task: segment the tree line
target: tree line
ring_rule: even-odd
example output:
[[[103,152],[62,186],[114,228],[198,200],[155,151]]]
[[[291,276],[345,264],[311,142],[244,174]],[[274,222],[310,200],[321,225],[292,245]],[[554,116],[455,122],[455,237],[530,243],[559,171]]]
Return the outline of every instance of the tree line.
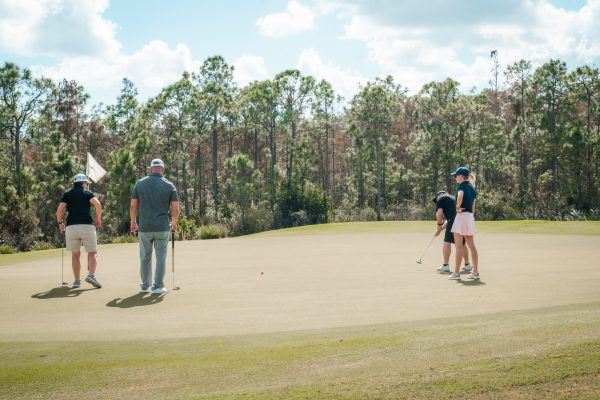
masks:
[[[161,90],[159,94],[141,103],[134,83],[124,78],[121,92],[113,105],[91,104],[86,89],[74,81],[53,82],[7,61],[0,70],[0,245],[27,250],[37,243],[60,244],[54,213],[62,192],[71,186],[72,176],[84,170],[85,155],[89,151],[110,173],[93,187],[105,207],[103,235],[108,238],[127,234],[129,223],[129,199],[134,182],[147,174],[150,159],[160,157],[167,163],[166,176],[178,187],[184,220],[180,227],[192,236],[198,226],[221,225],[233,236],[275,228],[336,221],[427,219],[433,215],[432,195],[438,190],[455,191],[449,172],[461,164],[470,167],[477,176],[479,219],[597,219],[600,215],[600,72],[587,64],[569,71],[565,63],[555,59],[535,68],[525,59],[501,69],[494,55],[489,89],[465,91],[455,79],[426,83],[417,94],[409,96],[406,88],[389,76],[375,79],[361,86],[352,98],[343,100],[326,80],[319,81],[296,70],[286,70],[269,79],[238,87],[233,78],[233,68],[220,56],[208,57],[197,71],[183,73],[180,79]]]

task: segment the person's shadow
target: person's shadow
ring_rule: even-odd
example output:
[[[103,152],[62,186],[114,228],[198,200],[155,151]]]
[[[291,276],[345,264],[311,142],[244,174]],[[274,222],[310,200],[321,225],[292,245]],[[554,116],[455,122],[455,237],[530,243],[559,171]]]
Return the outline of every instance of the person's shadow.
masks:
[[[67,286],[59,286],[61,287],[56,287],[46,291],[34,294],[30,297],[40,299],[65,298],[76,297],[80,295],[84,292],[90,290],[95,290],[93,289],[74,289]]]
[[[466,281],[460,280],[462,281],[458,281],[465,286],[476,286],[485,285],[485,282],[484,282],[480,280],[470,280]]]
[[[163,295],[150,294],[144,293],[136,293],[136,294],[126,298],[117,298],[110,301],[105,305],[108,307],[131,308],[133,307],[144,306],[155,304],[163,301]]]

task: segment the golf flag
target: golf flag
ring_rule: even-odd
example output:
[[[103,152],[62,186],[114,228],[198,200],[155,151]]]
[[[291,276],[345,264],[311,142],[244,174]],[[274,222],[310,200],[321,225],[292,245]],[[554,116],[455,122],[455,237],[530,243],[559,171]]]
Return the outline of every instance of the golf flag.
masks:
[[[97,182],[107,173],[93,157],[88,151],[87,155],[86,174],[92,181]]]

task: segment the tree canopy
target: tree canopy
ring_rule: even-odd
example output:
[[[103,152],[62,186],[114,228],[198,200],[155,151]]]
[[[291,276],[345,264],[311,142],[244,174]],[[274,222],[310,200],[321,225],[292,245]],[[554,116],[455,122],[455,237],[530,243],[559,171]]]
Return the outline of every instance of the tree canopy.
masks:
[[[588,64],[569,70],[561,60],[551,60],[536,68],[525,59],[503,68],[496,61],[492,87],[478,91],[462,91],[459,82],[451,78],[427,83],[413,96],[390,76],[366,82],[351,99],[341,99],[330,83],[289,69],[270,79],[238,87],[233,79],[233,67],[220,56],[209,57],[197,71],[183,72],[180,80],[165,87],[156,96],[141,102],[134,84],[125,77],[119,97],[110,105],[91,105],[86,89],[74,81],[53,82],[9,62],[0,68],[0,244],[27,250],[37,242],[60,243],[52,215],[62,194],[76,173],[83,172],[85,155],[89,151],[110,171],[106,178],[91,187],[105,205],[104,236],[109,237],[127,234],[129,197],[134,182],[147,174],[148,161],[159,156],[167,163],[166,175],[178,188],[186,220],[196,225],[221,224],[233,235],[304,224],[356,220],[425,219],[433,217],[432,194],[439,190],[455,191],[449,172],[464,164],[476,174],[479,194],[479,219],[598,219],[600,215],[600,71]]]

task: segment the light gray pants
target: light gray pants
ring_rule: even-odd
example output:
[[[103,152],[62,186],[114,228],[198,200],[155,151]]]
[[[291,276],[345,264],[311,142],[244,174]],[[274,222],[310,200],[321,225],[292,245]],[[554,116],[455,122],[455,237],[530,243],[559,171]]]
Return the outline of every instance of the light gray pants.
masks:
[[[154,281],[152,289],[155,289],[164,287],[164,281],[166,261],[169,239],[169,230],[162,232],[138,232],[139,245],[140,251],[140,260],[141,290],[149,289],[152,278],[152,249],[154,245],[156,256],[156,265]]]

